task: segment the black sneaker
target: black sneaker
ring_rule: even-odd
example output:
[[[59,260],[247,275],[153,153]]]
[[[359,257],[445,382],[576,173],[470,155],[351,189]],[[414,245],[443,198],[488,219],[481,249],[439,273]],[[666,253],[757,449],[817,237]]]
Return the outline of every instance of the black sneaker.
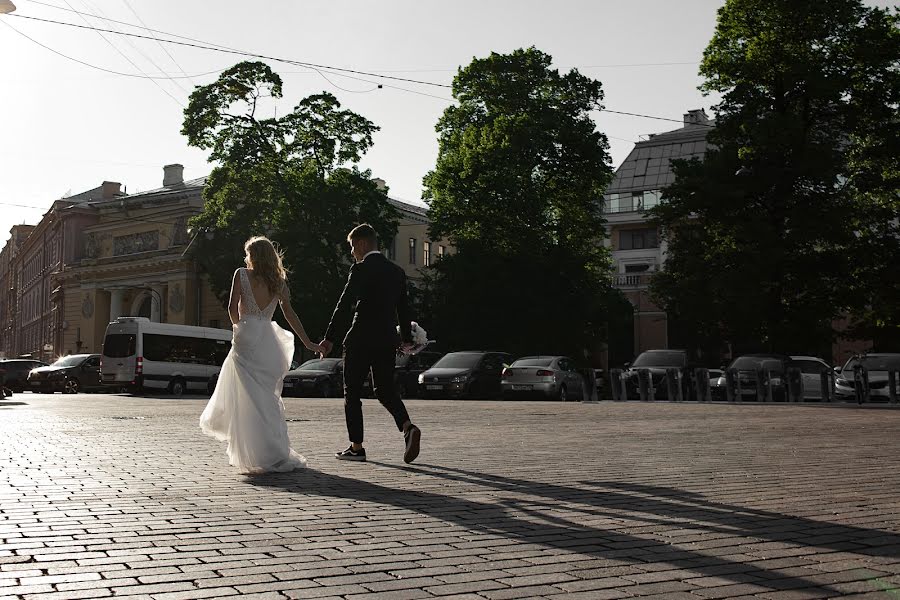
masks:
[[[366,453],[364,448],[360,448],[359,450],[354,450],[352,445],[345,450],[335,454],[335,458],[339,460],[360,461],[366,461]]]
[[[403,459],[405,463],[411,463],[419,456],[421,432],[415,425],[411,425],[404,434],[405,444],[405,450]]]

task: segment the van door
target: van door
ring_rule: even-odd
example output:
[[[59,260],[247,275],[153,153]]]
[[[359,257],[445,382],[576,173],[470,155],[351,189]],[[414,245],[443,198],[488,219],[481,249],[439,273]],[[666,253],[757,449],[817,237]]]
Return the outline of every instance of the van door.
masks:
[[[129,383],[134,380],[136,367],[137,351],[137,329],[133,324],[122,325],[112,324],[108,327],[103,346],[101,362],[101,383],[111,385]]]

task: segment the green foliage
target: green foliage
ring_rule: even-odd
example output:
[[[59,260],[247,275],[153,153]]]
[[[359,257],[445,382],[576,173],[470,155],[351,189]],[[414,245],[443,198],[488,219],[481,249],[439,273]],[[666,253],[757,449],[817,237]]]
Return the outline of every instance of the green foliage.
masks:
[[[609,292],[609,256],[601,241],[605,232],[601,209],[602,192],[612,177],[606,136],[596,130],[589,112],[598,108],[603,97],[601,84],[574,71],[564,74],[550,68],[551,56],[531,48],[474,60],[455,77],[452,90],[459,104],[448,108],[438,123],[439,153],[435,168],[426,176],[424,197],[430,206],[431,239],[450,238],[458,253],[439,262],[430,278],[428,301],[435,315],[435,330],[451,347],[495,347],[519,353],[565,351],[578,357],[601,334],[604,303]]]
[[[712,146],[704,161],[675,164],[676,182],[664,192],[665,202],[652,211],[669,245],[665,272],[654,278],[653,292],[673,318],[690,324],[689,342],[701,347],[719,347],[727,339],[740,351],[759,348],[787,352],[819,352],[831,342],[831,320],[848,310],[861,311],[870,301],[877,272],[896,262],[900,255],[889,252],[872,253],[874,238],[885,240],[886,224],[897,216],[897,62],[899,58],[896,13],[867,7],[855,0],[800,1],[729,0],[720,10],[716,33],[705,51],[700,73],[707,78],[701,89],[721,94],[716,126],[707,136]]]
[[[193,219],[191,225],[209,233],[197,237],[195,257],[223,302],[229,293],[232,271],[242,264],[244,241],[252,235],[267,235],[284,250],[293,302],[312,338],[322,333],[345,281],[349,257],[345,234],[359,222],[370,222],[385,240],[396,234],[397,216],[384,191],[377,188],[368,171],[360,171],[354,166],[371,146],[376,126],[360,115],[341,109],[337,99],[326,93],[310,96],[300,101],[292,112],[277,118],[260,118],[261,104],[267,98],[281,98],[282,90],[281,78],[263,63],[243,62],[222,73],[217,82],[197,88],[191,96],[182,131],[192,146],[211,150],[210,160],[219,162],[206,181],[204,212]]]

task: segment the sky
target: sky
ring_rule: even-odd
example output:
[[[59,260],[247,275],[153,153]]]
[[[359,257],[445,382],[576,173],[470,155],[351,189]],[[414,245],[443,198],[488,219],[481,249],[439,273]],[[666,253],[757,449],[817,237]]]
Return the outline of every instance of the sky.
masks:
[[[412,0],[352,1],[260,0],[13,0],[18,8],[13,15],[0,15],[0,230],[3,237],[14,223],[36,223],[54,199],[98,187],[103,180],[121,182],[129,194],[161,186],[164,164],[183,163],[186,179],[204,176],[212,169],[205,152],[189,147],[179,132],[191,87],[214,82],[218,72],[243,59],[234,55],[22,19],[31,16],[160,37],[143,29],[103,21],[103,17],[263,55],[449,85],[458,67],[494,52],[503,53],[532,45],[551,55],[560,71],[574,68],[603,82],[606,109],[678,119],[689,109],[710,108],[716,101],[699,93],[698,63],[715,27],[716,12],[724,0],[558,0],[458,0],[451,2]],[[381,128],[361,166],[387,182],[392,197],[421,204],[422,178],[433,167],[437,154],[435,123],[452,100],[449,89],[361,76],[354,79],[269,60],[284,80],[284,96],[276,108],[286,112],[305,96],[329,90],[346,107],[365,116]],[[613,167],[621,163],[642,135],[678,128],[678,123],[607,113],[596,113],[597,128],[609,136]],[[152,79],[103,72],[55,54],[48,48],[81,62],[126,74],[164,77]],[[100,16],[81,16],[52,6]]]

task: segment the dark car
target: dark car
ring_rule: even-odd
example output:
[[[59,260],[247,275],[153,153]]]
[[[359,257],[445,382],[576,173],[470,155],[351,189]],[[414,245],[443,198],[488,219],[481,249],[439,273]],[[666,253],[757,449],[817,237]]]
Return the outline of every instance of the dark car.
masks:
[[[448,353],[418,377],[418,382],[423,398],[470,398],[485,399],[496,398],[501,395],[501,375],[504,367],[509,365],[513,358],[510,354],[502,352],[467,351]]]
[[[654,398],[661,400],[668,399],[668,393],[667,374],[669,369],[676,368],[681,372],[682,394],[685,399],[689,398],[690,378],[690,370],[691,366],[687,351],[674,349],[647,350],[639,354],[633,363],[626,365],[627,369],[623,373],[629,397],[639,398],[639,371],[645,369],[649,371],[654,390]]]
[[[342,396],[343,382],[343,359],[337,358],[310,359],[297,368],[288,371],[284,379],[283,395],[290,396],[337,397]]]
[[[444,355],[441,353],[424,351],[413,355],[398,355],[395,364],[395,383],[398,393],[404,398],[418,397],[421,393],[418,381],[420,375],[436,363]]]
[[[100,354],[78,354],[62,357],[51,365],[35,368],[28,374],[28,388],[34,392],[60,392],[72,394],[84,391],[102,389],[100,370]]]
[[[32,359],[5,359],[0,361],[0,381],[3,387],[14,392],[20,393],[28,389],[28,374],[35,368],[47,366],[47,363]]]
[[[740,390],[740,400],[751,401],[758,399],[757,380],[757,372],[763,372],[763,386],[772,388],[772,399],[782,401],[786,399],[785,378],[787,370],[792,364],[791,358],[785,355],[766,353],[750,354],[739,356],[732,361],[727,370],[735,370],[737,374],[737,386]],[[739,394],[736,389],[735,394]]]

